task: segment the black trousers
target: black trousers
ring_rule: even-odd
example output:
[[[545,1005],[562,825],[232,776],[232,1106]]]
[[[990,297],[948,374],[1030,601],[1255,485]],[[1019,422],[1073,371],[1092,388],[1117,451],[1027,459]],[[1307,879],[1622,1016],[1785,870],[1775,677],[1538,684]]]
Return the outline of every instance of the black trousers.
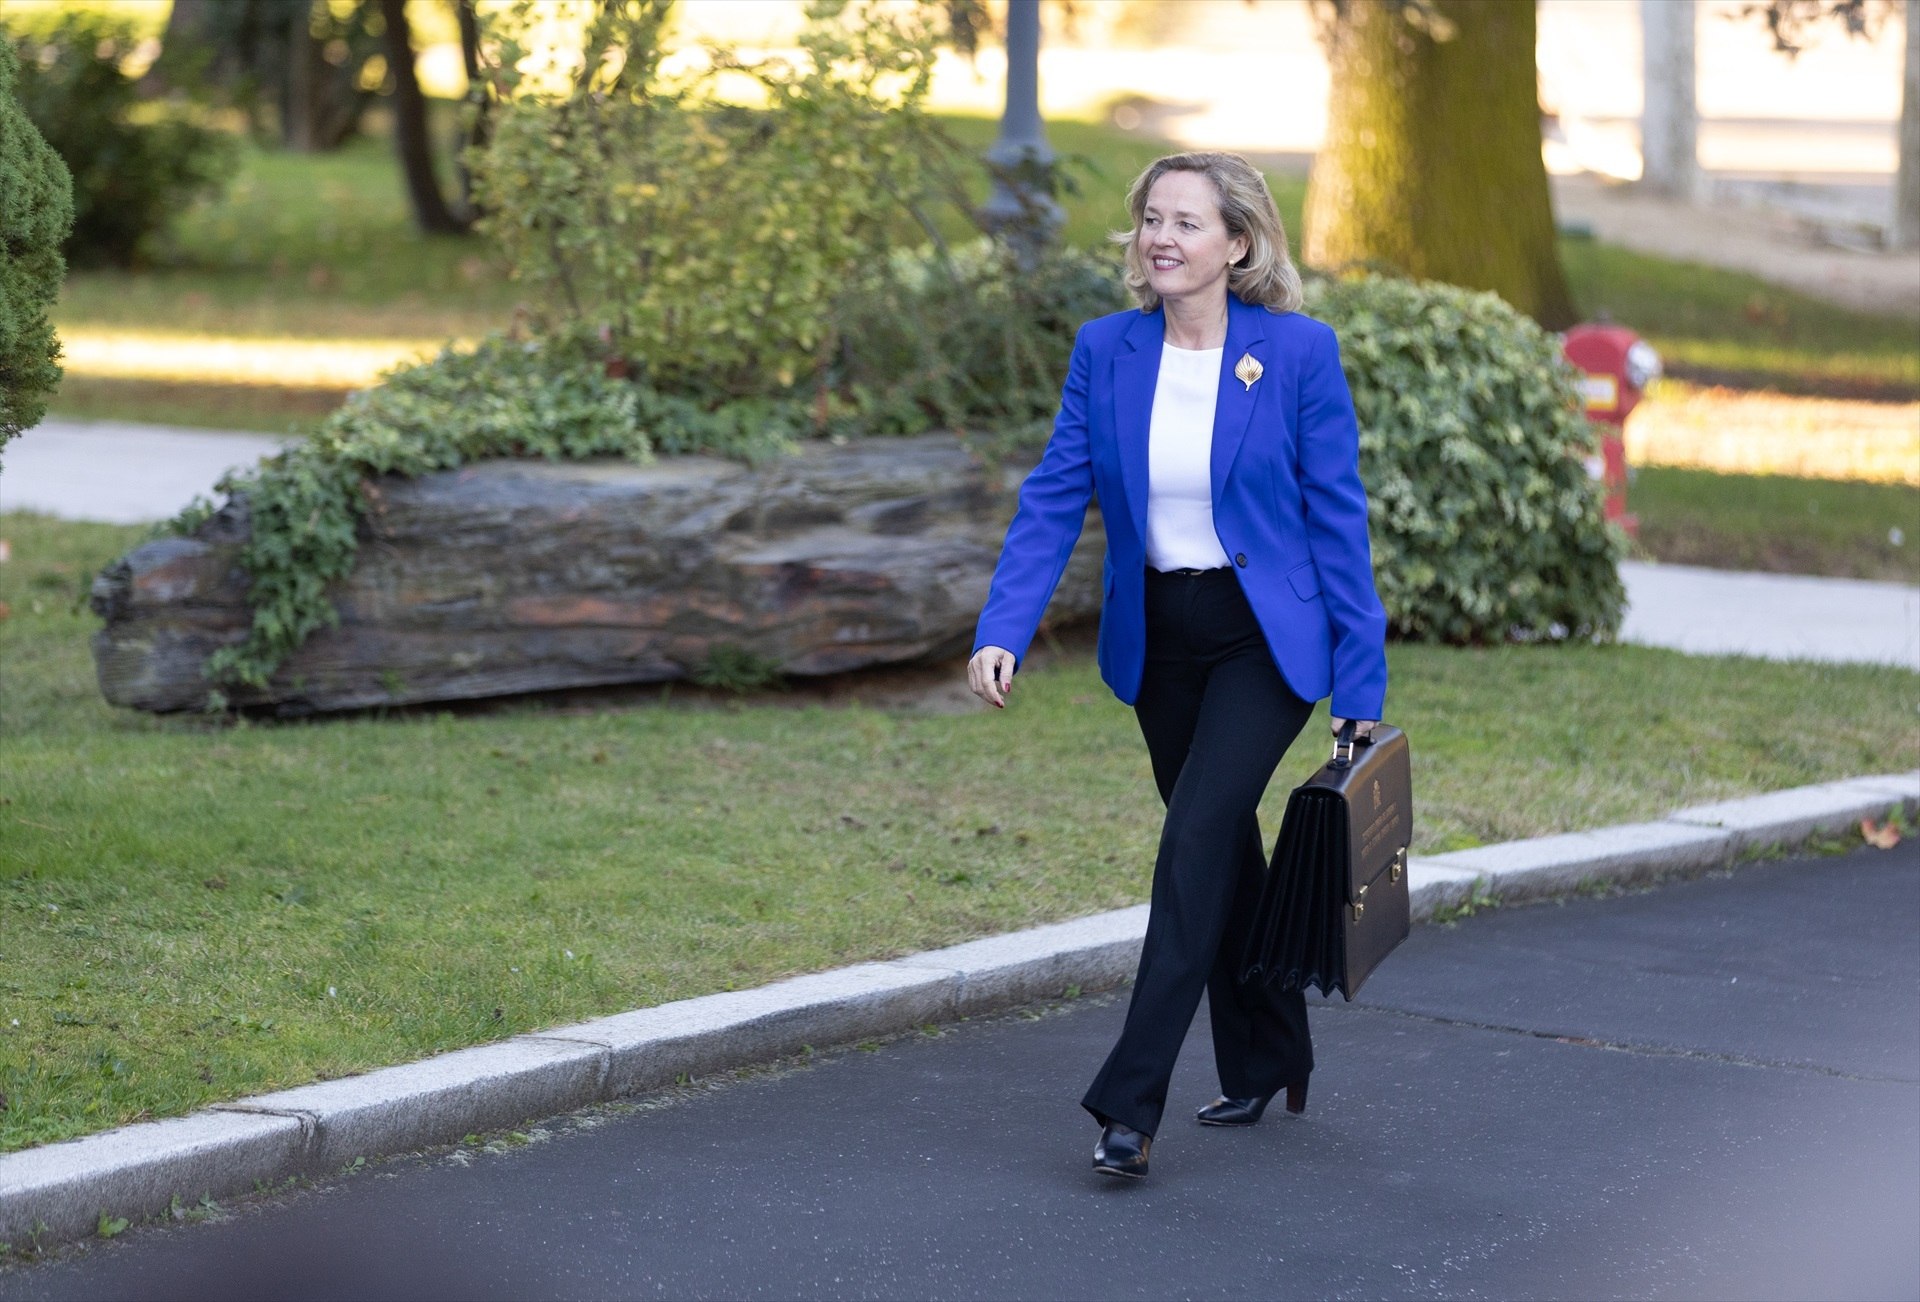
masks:
[[[1234,1097],[1260,1096],[1305,1080],[1314,1065],[1303,993],[1240,985],[1237,971],[1265,868],[1256,808],[1280,760],[1313,709],[1282,678],[1235,574],[1224,568],[1195,574],[1147,572],[1146,664],[1136,712],[1167,812],[1154,871],[1148,928],[1123,1031],[1081,1102],[1103,1124],[1113,1120],[1151,1135],[1158,1130],[1177,1056],[1204,989],[1208,991],[1216,1064],[1223,1094]]]

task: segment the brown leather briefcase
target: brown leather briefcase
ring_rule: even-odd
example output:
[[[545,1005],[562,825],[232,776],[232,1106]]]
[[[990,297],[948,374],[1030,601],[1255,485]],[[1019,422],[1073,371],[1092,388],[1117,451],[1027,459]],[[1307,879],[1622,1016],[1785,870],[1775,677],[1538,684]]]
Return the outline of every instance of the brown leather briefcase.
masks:
[[[1336,744],[1334,757],[1291,793],[1242,962],[1243,981],[1279,982],[1284,990],[1316,987],[1329,996],[1337,988],[1350,1001],[1378,963],[1409,935],[1410,927],[1408,852],[1413,827],[1409,745],[1401,730],[1380,725],[1369,740],[1354,740],[1350,724]]]

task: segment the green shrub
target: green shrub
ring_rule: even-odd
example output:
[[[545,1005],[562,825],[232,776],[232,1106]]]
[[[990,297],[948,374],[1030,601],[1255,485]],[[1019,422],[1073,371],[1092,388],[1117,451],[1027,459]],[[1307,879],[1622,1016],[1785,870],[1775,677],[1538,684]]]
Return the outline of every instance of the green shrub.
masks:
[[[246,642],[218,651],[209,661],[208,675],[219,684],[263,687],[275,668],[313,632],[338,621],[326,587],[350,574],[358,550],[363,481],[387,474],[417,477],[487,457],[540,457],[556,461],[614,454],[644,461],[656,453],[708,452],[754,462],[788,448],[806,428],[808,413],[799,402],[747,401],[716,410],[612,374],[594,346],[558,339],[532,344],[494,335],[471,350],[447,349],[430,362],[395,370],[374,388],[354,395],[312,438],[218,484],[219,492],[245,496],[252,532],[240,558],[251,579],[252,624]],[[177,532],[191,532],[207,515],[198,503],[173,522]]]
[[[835,319],[842,344],[834,384],[870,433],[913,433],[935,428],[1029,431],[1037,423],[1051,423],[1076,329],[1084,321],[1119,310],[1127,302],[1115,259],[1068,249],[1057,250],[1023,273],[1004,246],[984,239],[948,254],[934,246],[897,253],[838,303]]]
[[[1361,430],[1361,469],[1368,489],[1377,586],[1396,636],[1457,643],[1614,635],[1623,613],[1624,593],[1615,567],[1626,539],[1603,521],[1601,489],[1584,468],[1597,444],[1556,339],[1494,295],[1438,284],[1369,277],[1350,281],[1310,280],[1306,310],[1336,328]]]
[[[183,108],[139,104],[136,83],[120,69],[119,62],[138,42],[129,21],[87,10],[68,10],[52,25],[2,33],[20,58],[19,95],[29,117],[68,166],[73,178],[74,220],[65,253],[74,264],[133,264],[147,240],[202,193],[222,186],[238,161],[235,141],[191,120]]]
[[[0,41],[0,450],[14,436],[38,423],[61,376],[59,344],[48,317],[65,273],[60,248],[72,221],[71,183],[65,166],[23,112],[13,93],[17,65],[11,48]]]
[[[634,0],[595,8],[582,45],[582,73],[556,84],[525,64],[532,26],[547,15],[531,0],[490,17],[490,36],[502,53],[493,80],[501,101],[489,145],[469,155],[484,228],[530,296],[538,333],[605,330],[610,350],[658,388],[716,402],[744,396],[783,396],[815,375],[832,351],[830,306],[859,267],[883,260],[910,212],[927,222],[927,208],[950,183],[942,162],[952,148],[922,108],[936,55],[936,16],[928,7],[818,0],[809,6],[799,58],[745,61],[719,50],[663,69],[665,0]],[[727,95],[744,82],[759,102],[744,106]]]

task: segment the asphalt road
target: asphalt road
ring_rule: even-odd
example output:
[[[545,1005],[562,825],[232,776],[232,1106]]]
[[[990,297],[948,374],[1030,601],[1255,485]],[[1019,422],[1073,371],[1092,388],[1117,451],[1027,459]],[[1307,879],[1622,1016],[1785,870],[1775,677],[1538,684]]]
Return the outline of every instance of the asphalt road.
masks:
[[[1214,1092],[1204,1011],[1190,1037],[1147,1183],[1120,1183],[1089,1172],[1095,1130],[1075,1101],[1119,1028],[1121,999],[1093,998],[905,1039],[622,1109],[552,1121],[531,1145],[399,1159],[199,1225],[144,1228],[58,1259],[0,1271],[0,1299],[711,1297],[727,1298],[1595,1297],[1920,1297],[1920,842],[1896,850],[1759,866],[1644,893],[1485,913],[1451,927],[1422,926],[1354,1004],[1315,1005],[1319,1067],[1305,1118],[1270,1117],[1251,1131],[1203,1129],[1185,1118]]]

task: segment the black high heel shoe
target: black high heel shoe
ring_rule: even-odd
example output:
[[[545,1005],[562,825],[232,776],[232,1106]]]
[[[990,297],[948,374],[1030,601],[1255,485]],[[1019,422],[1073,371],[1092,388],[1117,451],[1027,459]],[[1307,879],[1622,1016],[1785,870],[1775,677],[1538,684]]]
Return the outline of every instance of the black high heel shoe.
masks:
[[[1121,1177],[1137,1179],[1147,1176],[1151,1136],[1116,1122],[1111,1122],[1104,1127],[1094,1155],[1093,1168],[1096,1172]]]
[[[1223,1096],[1198,1110],[1196,1117],[1201,1124],[1219,1126],[1245,1126],[1256,1124],[1275,1094],[1245,1098],[1232,1098]],[[1307,1092],[1306,1082],[1285,1086],[1287,1112],[1298,1115],[1304,1111]]]

